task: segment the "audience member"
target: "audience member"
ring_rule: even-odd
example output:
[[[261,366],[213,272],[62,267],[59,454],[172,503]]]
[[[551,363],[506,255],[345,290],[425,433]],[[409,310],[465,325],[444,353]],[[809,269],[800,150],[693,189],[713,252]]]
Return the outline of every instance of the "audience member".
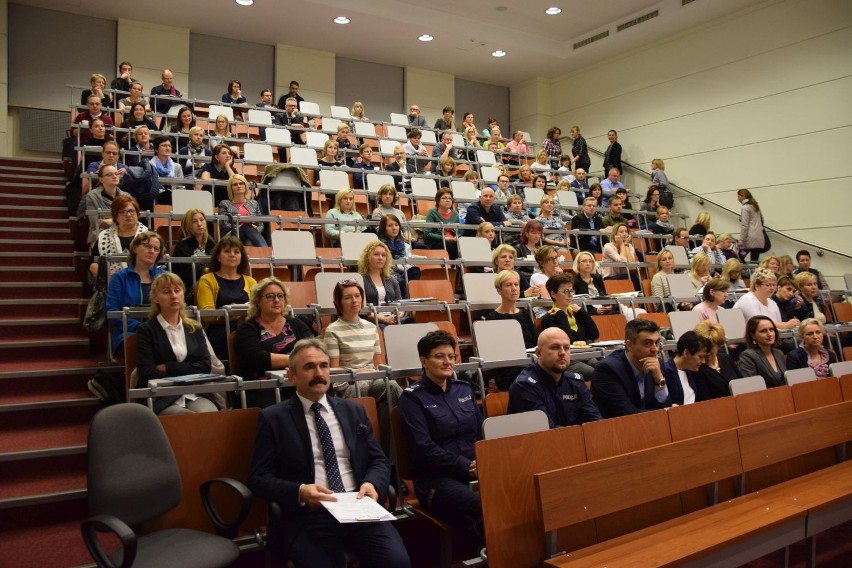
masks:
[[[152,107],[157,113],[165,115],[176,101],[170,100],[168,97],[182,98],[181,92],[174,87],[174,76],[172,71],[168,69],[164,69],[161,74],[162,83],[152,88],[150,93],[153,101]]]
[[[260,204],[249,196],[248,183],[246,178],[238,173],[228,179],[227,192],[229,199],[221,201],[218,205],[219,214],[228,215],[230,219],[222,222],[222,227],[227,233],[238,237],[245,245],[250,246],[264,247],[268,246],[266,241],[262,235],[264,228],[264,223],[257,221],[243,221],[235,222],[233,216],[261,216]]]
[[[326,140],[323,146],[322,154],[318,160],[317,159],[319,165],[325,167],[340,167],[345,165],[343,161],[338,158],[339,152],[339,146],[335,138],[331,138]]]
[[[804,301],[801,295],[799,295],[797,287],[793,279],[782,275],[777,281],[775,292],[770,299],[777,304],[781,315],[781,322],[786,322],[794,318],[800,320],[804,319]]]
[[[265,409],[260,413],[248,483],[254,495],[280,503],[283,511],[283,557],[298,566],[344,566],[344,548],[353,550],[365,565],[393,568],[409,568],[410,562],[404,545],[392,522],[340,523],[320,505],[322,501],[336,500],[332,493],[358,490],[358,497],[382,501],[390,480],[390,466],[374,436],[365,410],[358,404],[326,396],[330,383],[329,356],[321,340],[304,339],[294,344],[288,366],[290,381],[296,385],[296,395],[284,402]]]
[[[280,110],[277,106],[273,104],[273,95],[271,90],[267,89],[263,89],[260,93],[261,101],[257,103],[256,102],[255,106],[265,110],[272,111]]]
[[[690,269],[688,273],[691,282],[695,290],[696,294],[700,293],[704,285],[711,279],[710,260],[708,256],[702,252],[692,257],[691,262]]]
[[[803,249],[796,253],[796,260],[798,264],[798,268],[794,271],[794,275],[804,272],[808,272],[815,275],[817,279],[818,290],[828,289],[828,285],[825,279],[819,270],[811,267],[811,253],[807,250]]]
[[[477,228],[475,237],[479,238],[483,238],[487,240],[489,244],[489,247],[492,251],[498,244],[496,237],[496,233],[494,225],[490,222],[484,221]]]
[[[490,222],[496,226],[510,226],[511,222],[506,219],[502,209],[496,202],[496,194],[493,189],[485,186],[480,193],[479,200],[470,204],[467,209],[467,214],[465,220],[466,225],[478,226],[481,222],[486,221]],[[473,228],[465,233],[471,236],[475,235],[475,230]]]
[[[190,130],[196,126],[196,120],[192,109],[188,106],[183,106],[178,110],[176,123],[169,129],[170,133],[174,134],[175,142],[175,147],[180,147],[188,142]],[[214,148],[217,144],[213,143]]]
[[[552,276],[546,281],[546,289],[553,303],[552,308],[541,318],[541,329],[558,328],[565,332],[570,339],[572,345],[583,346],[596,341],[599,337],[599,331],[588,311],[574,301],[573,275],[560,273]],[[568,370],[580,375],[586,380],[590,380],[598,359],[590,359],[585,361],[573,360],[569,361]]]
[[[162,238],[156,233],[143,230],[136,235],[127,247],[127,265],[113,274],[108,285],[105,306],[107,312],[121,312],[124,307],[132,307],[149,304],[151,285],[155,278],[165,272],[155,265],[164,257],[165,244]],[[125,325],[126,321],[127,336],[132,335],[143,320],[138,318],[119,318],[109,318],[111,333],[111,347],[113,356],[124,356]],[[120,201],[124,201],[121,195],[113,201],[113,207]]]
[[[416,104],[411,104],[409,107],[409,114],[407,115],[408,121],[410,126],[416,128],[427,128],[428,126],[425,117],[422,116],[420,107]]]
[[[180,225],[182,240],[177,242],[171,256],[176,258],[208,257],[216,244],[208,233],[206,217],[203,211],[194,208],[188,210],[184,215]],[[195,301],[193,292],[195,285],[202,274],[206,271],[206,267],[200,263],[194,262],[190,263],[173,263],[170,269],[184,281],[186,302],[191,303]]]
[[[515,246],[516,258],[533,260],[537,252],[542,247],[543,226],[537,220],[530,220],[525,223],[522,228],[519,237],[519,243]],[[516,269],[528,278],[533,275],[533,268],[524,266]]]
[[[635,248],[632,243],[632,237],[628,226],[624,223],[616,223],[612,228],[612,241],[603,246],[602,257],[605,262],[612,263],[628,263],[635,264],[637,260]],[[638,274],[638,270],[630,266],[611,266],[603,265],[601,270],[604,280],[624,280],[629,279],[633,281],[634,289],[641,290]]]
[[[718,324],[717,311],[724,308],[721,306],[727,301],[728,295],[729,282],[721,278],[711,278],[703,287],[701,303],[692,308],[692,311],[697,313],[700,321],[708,320]]]
[[[529,147],[524,138],[524,133],[520,130],[516,130],[513,134],[512,140],[506,144],[505,149],[506,152],[514,155],[507,156],[504,161],[508,163],[517,164],[519,163],[521,157],[529,155],[531,152]]]
[[[408,164],[407,169],[413,173],[423,173],[429,169],[431,164],[429,151],[425,146],[421,144],[422,132],[415,127],[408,132],[408,140],[404,147],[406,154],[414,157],[408,159]]]
[[[763,378],[768,388],[783,386],[786,367],[783,353],[777,348],[780,344],[780,339],[776,325],[769,317],[762,315],[757,315],[749,318],[746,324],[746,343],[748,348],[741,353],[738,362],[739,373],[744,377],[759,375]]]
[[[106,78],[103,74],[95,73],[90,76],[90,89],[84,89],[81,94],[81,104],[86,105],[89,96],[93,94],[101,98],[102,108],[108,108],[112,107],[114,98],[112,93],[105,93],[106,82]]]
[[[131,63],[127,61],[123,61],[119,65],[117,77],[113,79],[110,86],[114,91],[129,92],[131,83],[136,80],[132,76],[132,72],[133,68]],[[119,94],[114,92],[113,99]]]
[[[102,110],[102,100],[96,93],[88,97],[86,101],[87,110],[79,113],[74,119],[73,123],[85,129],[90,127],[95,119],[101,119],[106,127],[114,127],[113,119],[107,113]],[[91,138],[91,134],[85,131],[79,133],[79,139],[81,144],[86,145]],[[77,130],[72,128],[72,136],[77,136]]]
[[[780,274],[791,278],[794,276],[795,266],[793,259],[790,255],[783,255],[779,257],[779,261],[781,266],[781,270]]]
[[[827,320],[827,311],[823,300],[820,295],[817,276],[810,272],[801,272],[795,276],[794,281],[803,301],[801,319],[814,318],[822,324],[825,324]]]
[[[825,378],[831,376],[830,365],[838,361],[835,354],[824,346],[825,338],[825,329],[823,323],[813,317],[802,320],[799,329],[799,335],[801,339],[801,343],[798,347],[787,354],[786,361],[787,370],[801,369],[810,367],[814,372],[817,378]]]
[[[185,309],[184,284],[177,275],[166,272],[157,276],[150,285],[150,299],[151,307],[148,320],[144,321],[136,328],[137,342],[137,365],[138,381],[133,387],[138,388],[147,388],[151,380],[201,373],[208,374],[214,371],[209,345],[201,325],[195,320],[191,319]],[[217,411],[224,406],[224,398],[218,393],[188,394],[154,398],[153,411],[160,415],[175,415]]]
[[[404,264],[405,259],[409,259],[412,255],[412,246],[406,234],[402,232],[399,217],[395,214],[381,214],[377,233],[381,241],[387,246],[392,258],[396,263],[392,265],[391,271],[396,279],[403,297],[408,297],[408,281],[420,279],[420,267]]]
[[[359,101],[353,103],[350,113],[352,118],[356,120],[364,121],[369,120],[365,115],[365,111],[363,103]]]
[[[448,157],[454,160],[458,159],[457,153],[453,145],[453,139],[452,132],[448,131],[442,132],[440,142],[433,147],[432,157],[437,159]]]
[[[434,130],[455,132],[457,130],[454,118],[454,108],[451,106],[445,106],[442,111],[442,118],[437,119],[433,127]]]
[[[547,130],[546,136],[541,146],[542,150],[544,150],[547,157],[547,162],[550,169],[555,170],[559,167],[559,162],[563,153],[561,145],[561,130],[558,126],[553,126]]]
[[[248,106],[247,99],[242,93],[240,80],[235,79],[229,80],[227,91],[221,98],[222,102],[228,105],[237,105]],[[242,110],[238,108],[233,109],[235,119],[238,119],[243,116]]]
[[[501,299],[500,305],[481,318],[488,321],[501,320],[516,320],[520,325],[526,350],[535,347],[537,335],[528,313],[515,305],[521,294],[520,277],[517,272],[510,270],[503,270],[495,276],[494,285]],[[496,369],[491,375],[499,389],[503,391],[508,390],[513,381],[517,377],[518,369],[510,367]]]
[[[109,226],[98,233],[91,250],[92,263],[89,269],[93,277],[97,276],[98,266],[97,261],[99,257],[104,255],[108,256],[121,255],[130,251],[130,247],[136,236],[147,232],[147,227],[139,221],[139,204],[134,198],[126,194],[114,196],[110,205],[112,221]],[[126,263],[109,259],[108,264],[109,273],[107,277],[111,278],[116,272],[127,267]],[[106,171],[110,172],[108,165]]]
[[[415,173],[413,169],[409,170],[409,162],[406,157],[406,152],[403,144],[397,144],[393,150],[393,160],[385,166],[385,171],[393,173],[394,185],[397,191],[402,191],[406,188],[410,188],[410,175]]]
[[[573,267],[574,275],[574,290],[576,294],[585,295],[593,298],[605,296],[606,292],[603,280],[597,272],[597,264],[592,253],[586,251],[582,251],[574,256]],[[588,312],[593,315],[603,315],[612,311],[613,305],[587,305]]]
[[[87,166],[85,171],[89,174],[93,174],[97,173],[102,165],[114,166],[118,175],[119,183],[127,170],[127,165],[123,163],[119,162],[120,150],[118,143],[108,140],[103,143],[100,160],[92,160]],[[89,191],[91,182],[89,178],[84,176],[82,179],[82,192],[85,196]]]
[[[499,244],[492,252],[491,258],[492,260],[492,272],[498,274],[503,271],[514,271],[518,273],[520,280],[520,286],[523,296],[528,297],[533,297],[537,295],[536,289],[532,288],[530,284],[530,273],[521,271],[515,268],[515,264],[517,257],[516,249],[507,244]]]
[[[667,199],[671,202],[671,198],[668,179],[665,173],[665,165],[663,160],[659,158],[656,158],[651,160],[651,184],[659,188],[662,192],[661,199],[663,203]],[[666,205],[670,207],[672,205]]]
[[[355,203],[355,194],[353,190],[349,189],[344,189],[337,192],[335,196],[335,206],[327,212],[326,218],[341,221],[362,221],[364,217],[356,210]],[[344,224],[330,223],[324,225],[325,234],[331,241],[333,246],[339,246],[340,234],[344,232],[362,232],[365,227],[352,224]]]
[[[655,215],[656,219],[648,224],[648,228],[653,234],[662,235],[671,235],[674,229],[673,225],[670,221],[670,213],[668,208],[664,206],[659,206],[655,211]]]
[[[230,146],[233,154],[238,157],[238,153],[234,151],[229,141],[233,138],[233,134],[230,122],[224,114],[218,114],[213,122],[209,136],[209,145],[214,148],[221,144]]]
[[[622,213],[624,206],[624,202],[621,198],[614,196],[609,201],[609,213],[602,218],[603,224],[606,227],[611,227],[620,224],[627,224],[628,220]]]
[[[626,187],[619,181],[620,177],[620,172],[615,168],[610,168],[608,171],[608,177],[600,182],[603,196],[603,201],[602,206],[607,206],[609,198],[615,195],[617,189]]]
[[[291,135],[291,141],[295,144],[306,144],[307,138],[307,131],[309,128],[308,119],[299,112],[297,99],[293,97],[288,97],[283,106],[284,112],[275,114],[272,121],[276,124],[288,127]]]
[[[625,349],[616,351],[599,362],[591,379],[592,385],[591,389],[593,400],[604,418],[628,415],[671,406],[672,400],[659,360],[660,344],[659,326],[650,320],[635,319],[628,322],[625,329]]]
[[[199,158],[212,156],[212,152],[204,141],[204,131],[202,127],[195,126],[190,129],[188,143],[179,149],[178,156],[187,156],[187,158],[179,160],[185,176],[190,177],[194,177],[194,171],[200,171],[208,161]]]
[[[777,280],[774,273],[766,269],[758,268],[752,273],[750,281],[750,291],[738,299],[734,305],[734,308],[742,310],[744,317],[748,320],[757,316],[766,317],[783,329],[791,329],[798,326],[800,321],[795,318],[783,322],[779,306],[770,299],[775,290]]]
[[[582,168],[576,168],[574,171],[574,179],[571,183],[571,187],[575,189],[587,190],[591,188],[590,187],[587,178],[586,170]],[[580,192],[579,196],[583,196],[585,194]]]
[[[700,211],[696,217],[694,225],[689,230],[690,235],[698,235],[705,236],[710,230],[710,225],[711,217],[708,211]]]
[[[459,223],[458,212],[453,208],[454,202],[452,190],[445,188],[438,188],[435,197],[436,206],[429,210],[425,219],[425,223],[437,223],[455,225]],[[432,249],[446,249],[451,260],[458,258],[457,233],[456,227],[426,227],[424,231],[425,243]]]
[[[286,369],[290,361],[290,354],[297,341],[314,336],[312,332],[300,318],[293,316],[289,303],[290,292],[285,283],[273,276],[263,279],[251,288],[248,309],[245,320],[237,328],[234,339],[234,348],[239,364],[239,374],[246,380],[256,380],[264,377],[268,371]],[[267,407],[275,404],[274,393],[269,389],[247,391],[247,403],[251,406]]]
[[[681,405],[703,401],[699,394],[699,390],[695,376],[703,365],[711,348],[710,340],[694,331],[687,331],[678,338],[675,355],[663,364],[663,375],[668,386],[672,404]]]
[[[145,105],[138,103],[133,103],[130,107],[130,111],[125,119],[120,126],[123,129],[132,130],[140,126],[145,126],[152,130],[156,130],[156,125],[153,120],[147,117]],[[123,148],[130,148],[130,132],[122,132],[119,137],[119,142]]]
[[[367,189],[366,179],[367,173],[380,169],[373,162],[373,151],[370,144],[364,143],[358,147],[359,154],[355,161],[350,167],[360,171],[352,173],[353,181],[353,185],[354,189]]]
[[[300,88],[298,81],[290,81],[288,93],[280,97],[277,103],[277,107],[280,109],[285,109],[287,98],[292,98],[296,101],[297,107],[304,99],[298,92]]]
[[[724,263],[722,271],[721,278],[729,282],[731,287],[735,290],[741,290],[747,288],[742,278],[742,264],[737,258],[730,258]]]
[[[726,261],[733,258],[738,258],[736,252],[733,247],[734,239],[733,235],[730,233],[723,233],[717,236],[716,249],[721,252]]]
[[[211,180],[220,181],[226,181],[236,173],[233,168],[233,161],[234,157],[230,148],[224,144],[219,144],[213,148],[211,162],[204,165],[200,172],[196,172],[197,177],[203,181]],[[217,203],[227,199],[227,188],[222,184],[196,184],[196,190],[202,189],[213,194],[214,202]]]
[[[179,164],[171,158],[173,150],[173,142],[171,138],[165,137],[160,137],[154,140],[153,145],[155,149],[155,155],[149,162],[155,171],[159,179],[166,178],[168,179],[183,178],[183,170]],[[172,183],[165,183],[159,182],[159,195],[155,198],[158,204],[172,205],[172,189],[182,189],[183,185],[175,185]],[[140,202],[141,205],[146,208],[144,203]],[[153,206],[149,208],[153,211]]]
[[[225,306],[246,304],[249,300],[251,288],[257,283],[249,274],[249,258],[241,241],[235,236],[225,236],[220,239],[211,252],[210,256],[209,271],[199,279],[196,298],[198,309],[203,310],[221,309]],[[224,317],[203,318],[206,332],[216,354],[222,357],[228,357],[228,335],[235,330],[241,318],[231,315],[226,329]]]
[[[600,183],[594,182],[589,187],[589,191],[587,196],[595,199],[595,207],[604,207],[604,202],[603,191],[601,187]]]
[[[147,98],[143,96],[143,85],[137,81],[133,81],[130,86],[129,95],[126,97],[118,99],[118,109],[122,111],[129,109],[136,104],[141,104],[146,112],[151,112],[151,107]]]
[[[604,153],[603,164],[603,170],[608,172],[612,168],[618,169],[619,175],[623,175],[622,162],[622,148],[618,140],[618,136],[616,130],[608,130],[607,137],[609,144]]]
[[[380,306],[399,301],[406,297],[400,289],[397,279],[391,274],[392,256],[386,244],[380,240],[368,243],[361,252],[358,262],[358,273],[362,275],[364,283],[364,301],[366,305]],[[385,326],[399,323],[409,323],[411,319],[406,317],[404,313],[390,312],[381,312],[376,315],[368,314],[367,319],[375,323],[383,330]]]
[[[545,194],[540,200],[540,207],[538,214],[534,220],[541,224],[543,229],[563,231],[566,228],[560,216],[554,215],[556,200],[554,196]],[[567,250],[567,244],[561,237],[563,233],[549,233],[543,236],[543,244],[552,246]]]
[[[126,154],[126,165],[131,166],[146,166],[154,156],[155,150],[151,142],[151,130],[148,126],[142,125],[135,128],[129,141],[129,149],[133,154]]]
[[[426,511],[447,523],[470,534],[480,546],[484,545],[480,492],[470,490],[469,481],[478,478],[473,444],[482,438],[482,415],[476,403],[476,396],[470,384],[455,379],[456,341],[448,332],[440,330],[430,332],[418,341],[417,348],[423,370],[423,378],[405,390],[399,400],[399,417],[408,450],[408,461],[418,502]]]
[[[550,428],[577,425],[602,419],[601,414],[594,402],[582,376],[570,370],[571,354],[569,336],[561,329],[554,327],[542,330],[535,350],[537,361],[524,369],[510,387],[508,414],[540,410],[547,415]]]
[[[602,249],[599,235],[583,235],[582,231],[586,230],[593,231],[602,231],[605,227],[602,217],[596,212],[597,200],[593,197],[588,197],[583,200],[582,212],[572,218],[571,225],[572,230],[582,232],[577,237],[578,246],[580,250],[600,253]]]
[[[709,340],[711,345],[704,362],[695,375],[695,382],[698,400],[706,400],[723,397],[730,395],[729,382],[740,377],[736,365],[730,355],[721,351],[725,344],[726,340],[724,328],[720,324],[705,320],[698,323],[694,329],[695,332]]]
[[[99,231],[109,228],[115,221],[111,218],[101,218],[100,213],[110,210],[114,198],[119,195],[126,194],[119,189],[120,175],[115,165],[102,164],[97,170],[99,186],[93,190],[86,193],[77,212],[78,217],[85,215],[88,220],[88,226],[87,247],[91,247],[94,243]]]

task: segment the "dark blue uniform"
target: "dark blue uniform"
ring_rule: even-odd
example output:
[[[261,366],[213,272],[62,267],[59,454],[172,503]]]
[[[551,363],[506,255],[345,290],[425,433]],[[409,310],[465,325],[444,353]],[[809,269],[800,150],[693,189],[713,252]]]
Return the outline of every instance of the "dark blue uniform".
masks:
[[[474,443],[481,438],[482,415],[476,403],[473,391],[469,384],[455,380],[448,381],[446,391],[424,376],[420,381],[404,390],[399,399],[398,412],[408,449],[409,466],[418,500],[425,509],[448,524],[471,532],[483,543],[481,503],[479,494],[468,487],[470,463],[475,459]]]
[[[592,399],[590,392],[581,376],[572,372],[565,371],[561,381],[557,384],[549,373],[545,372],[538,364],[532,364],[522,371],[510,388],[508,414],[537,410],[543,410],[548,417],[550,428],[580,424],[602,419],[602,415]]]

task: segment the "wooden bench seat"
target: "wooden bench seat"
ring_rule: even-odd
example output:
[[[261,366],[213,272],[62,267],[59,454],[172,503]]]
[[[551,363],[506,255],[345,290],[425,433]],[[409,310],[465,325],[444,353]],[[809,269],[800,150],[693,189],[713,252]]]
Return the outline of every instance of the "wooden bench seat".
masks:
[[[739,469],[742,490],[749,490],[745,474],[826,448],[836,448],[839,463],[707,508],[546,560],[546,566],[602,566],[613,562],[620,566],[679,565],[741,564],[809,537],[811,558],[815,557],[815,534],[852,519],[852,464],[843,461],[845,446],[852,437],[852,402],[842,402],[765,420],[656,447],[534,475],[543,531],[548,537],[548,552],[556,551],[551,535],[558,529],[580,521],[594,519],[709,483],[715,488],[717,482]],[[569,479],[585,479],[583,486],[571,485]]]

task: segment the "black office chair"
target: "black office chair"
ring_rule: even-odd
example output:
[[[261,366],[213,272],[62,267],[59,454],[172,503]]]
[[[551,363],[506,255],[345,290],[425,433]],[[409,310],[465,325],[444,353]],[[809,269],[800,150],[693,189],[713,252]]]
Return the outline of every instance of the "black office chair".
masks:
[[[139,535],[136,531],[141,524],[164,514],[178,505],[182,497],[181,479],[174,454],[158,418],[145,405],[126,403],[107,407],[97,413],[91,423],[88,438],[88,501],[91,517],[81,524],[82,535],[92,557],[99,567],[110,568],[148,567],[203,568],[227,567],[239,557],[239,548],[232,540],[249,512],[252,495],[245,486],[233,479],[219,478],[205,482],[201,488],[202,500],[219,536],[196,530],[175,528]],[[210,486],[215,483],[224,483],[242,495],[241,512],[233,522],[227,523],[219,515],[210,501]],[[105,551],[98,539],[97,532],[110,532],[118,538],[121,546],[112,552]]]

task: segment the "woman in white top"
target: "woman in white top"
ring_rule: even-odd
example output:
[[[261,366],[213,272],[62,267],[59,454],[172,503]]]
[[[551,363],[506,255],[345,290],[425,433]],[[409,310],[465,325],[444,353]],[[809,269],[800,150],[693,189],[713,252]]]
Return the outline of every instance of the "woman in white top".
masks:
[[[771,298],[776,286],[776,278],[774,273],[768,269],[758,268],[752,273],[750,292],[740,297],[734,305],[734,308],[742,310],[745,319],[748,320],[756,316],[766,316],[778,327],[784,329],[791,329],[799,324],[799,319],[794,319],[783,323],[779,307]]]
[[[709,320],[718,324],[717,312],[727,300],[728,294],[729,283],[720,278],[713,278],[704,285],[702,296],[703,301],[691,310],[697,313],[700,321]]]

